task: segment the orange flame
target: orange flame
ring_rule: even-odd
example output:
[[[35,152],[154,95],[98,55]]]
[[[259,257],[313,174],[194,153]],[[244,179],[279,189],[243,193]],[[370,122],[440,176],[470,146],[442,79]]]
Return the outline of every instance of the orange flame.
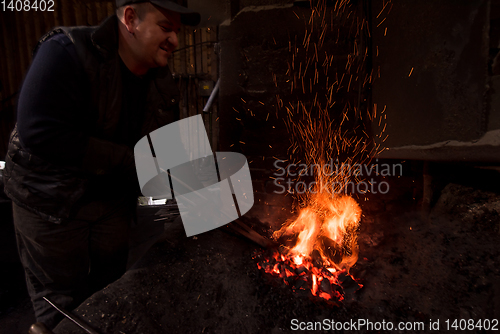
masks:
[[[273,237],[277,239],[283,236],[297,236],[297,243],[287,251],[296,265],[302,265],[304,258],[311,258],[314,250],[318,251],[325,266],[332,272],[345,269],[347,271],[356,263],[358,255],[357,240],[357,234],[361,213],[360,207],[352,197],[346,196],[331,197],[327,194],[316,194],[309,206],[301,210],[297,219],[287,223],[279,230],[274,233]],[[331,247],[335,248],[332,253]]]

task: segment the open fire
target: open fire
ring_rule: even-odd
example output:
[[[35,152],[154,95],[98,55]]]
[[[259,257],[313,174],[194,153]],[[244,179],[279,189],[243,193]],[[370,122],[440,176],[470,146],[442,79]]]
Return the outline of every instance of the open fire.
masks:
[[[302,18],[306,24],[306,32],[303,38],[296,38],[288,44],[293,57],[288,64],[286,82],[290,84],[291,100],[277,94],[277,107],[287,113],[284,119],[291,141],[288,164],[295,165],[301,162],[303,166],[327,166],[326,170],[322,168],[314,175],[313,179],[301,194],[289,190],[296,198],[299,207],[296,218],[285,222],[279,230],[274,232],[273,237],[281,246],[270,254],[257,255],[258,267],[266,273],[281,278],[295,290],[307,290],[315,297],[335,303],[343,300],[345,289],[356,290],[362,287],[348,272],[358,259],[357,235],[361,216],[361,209],[357,203],[348,193],[348,184],[360,183],[359,175],[351,170],[339,172],[331,169],[325,163],[333,160],[342,161],[347,166],[353,166],[368,162],[384,148],[375,144],[366,130],[369,122],[385,122],[384,110],[377,114],[377,106],[359,103],[363,100],[363,89],[375,79],[374,71],[367,68],[366,61],[369,52],[366,40],[370,35],[368,23],[353,2],[337,0],[330,8],[326,0],[310,1],[311,13],[309,18]],[[349,42],[340,42],[350,49],[344,58],[338,56],[336,48],[340,35],[345,34],[348,27]],[[293,174],[288,167],[286,178],[295,175],[297,180],[311,181],[310,175]],[[300,100],[307,95],[307,91],[315,97],[310,100]],[[273,77],[279,93],[278,76]],[[382,139],[385,128],[377,136]]]
[[[295,290],[309,290],[312,295],[331,302],[342,301],[344,297],[344,282],[352,289],[356,290],[362,287],[349,273],[349,269],[356,263],[358,255],[357,240],[357,234],[361,213],[360,207],[352,197],[346,196],[332,197],[323,193],[314,195],[310,205],[302,209],[297,218],[284,224],[282,228],[273,234],[273,238],[283,243],[279,250],[274,250],[272,255],[260,255],[257,266],[266,273],[280,277]]]

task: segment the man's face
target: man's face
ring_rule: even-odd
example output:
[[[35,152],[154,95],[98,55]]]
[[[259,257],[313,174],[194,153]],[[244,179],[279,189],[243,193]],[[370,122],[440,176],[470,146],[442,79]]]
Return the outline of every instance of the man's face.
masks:
[[[144,66],[148,68],[162,67],[167,65],[168,58],[178,45],[177,35],[181,26],[181,21],[180,14],[156,7],[153,11],[148,11],[137,23],[134,28],[135,41],[133,50],[137,60]]]

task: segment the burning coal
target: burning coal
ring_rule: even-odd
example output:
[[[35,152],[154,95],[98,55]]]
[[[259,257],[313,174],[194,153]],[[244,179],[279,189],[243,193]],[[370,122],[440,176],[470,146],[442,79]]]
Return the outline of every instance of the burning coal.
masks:
[[[349,269],[356,263],[358,255],[357,238],[357,233],[361,215],[361,209],[354,199],[348,196],[342,196],[332,197],[328,194],[316,194],[311,200],[308,206],[300,210],[298,217],[285,223],[280,230],[274,232],[273,237],[281,243],[280,250],[276,250],[272,256],[265,256],[258,264],[259,269],[263,269],[266,273],[280,277],[295,290],[310,290],[312,295],[328,301],[342,301],[344,297],[343,282],[348,281],[352,285],[356,285],[355,291],[361,287],[349,274]]]
[[[258,263],[258,268],[271,275],[280,278],[295,291],[309,293],[315,298],[326,301],[331,304],[338,305],[344,298],[346,292],[354,292],[363,287],[355,279],[344,270],[338,271],[332,268],[326,268],[315,264],[312,258],[300,256],[290,257],[283,255],[279,251],[275,251],[271,254],[260,254],[256,256]]]

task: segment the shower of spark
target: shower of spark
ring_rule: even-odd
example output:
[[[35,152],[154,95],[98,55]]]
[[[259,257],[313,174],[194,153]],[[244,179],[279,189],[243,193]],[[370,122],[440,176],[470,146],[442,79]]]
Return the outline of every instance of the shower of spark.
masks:
[[[289,50],[292,55],[287,72],[291,94],[300,97],[296,101],[285,103],[277,94],[277,108],[287,112],[285,120],[291,138],[291,145],[289,149],[289,161],[297,163],[299,161],[307,165],[318,164],[322,166],[332,160],[340,159],[345,165],[352,166],[356,163],[368,163],[371,157],[383,150],[380,144],[374,144],[367,131],[368,122],[385,120],[384,110],[377,115],[377,105],[368,106],[363,93],[367,85],[371,85],[374,80],[373,69],[367,71],[367,60],[369,49],[366,39],[370,36],[369,23],[349,1],[338,0],[334,7],[327,7],[327,0],[320,0],[316,3],[311,1],[312,10],[309,18],[305,18],[306,32],[300,43],[295,35],[295,40],[289,42]],[[339,186],[338,192],[342,192],[342,187],[350,181],[345,177],[351,177],[353,173],[345,173],[315,180],[321,183],[333,183]],[[299,99],[306,94],[309,98],[313,93],[314,99]],[[377,135],[384,142],[383,131]],[[347,36],[347,40],[339,41],[340,36]],[[339,44],[344,50],[339,50]]]

